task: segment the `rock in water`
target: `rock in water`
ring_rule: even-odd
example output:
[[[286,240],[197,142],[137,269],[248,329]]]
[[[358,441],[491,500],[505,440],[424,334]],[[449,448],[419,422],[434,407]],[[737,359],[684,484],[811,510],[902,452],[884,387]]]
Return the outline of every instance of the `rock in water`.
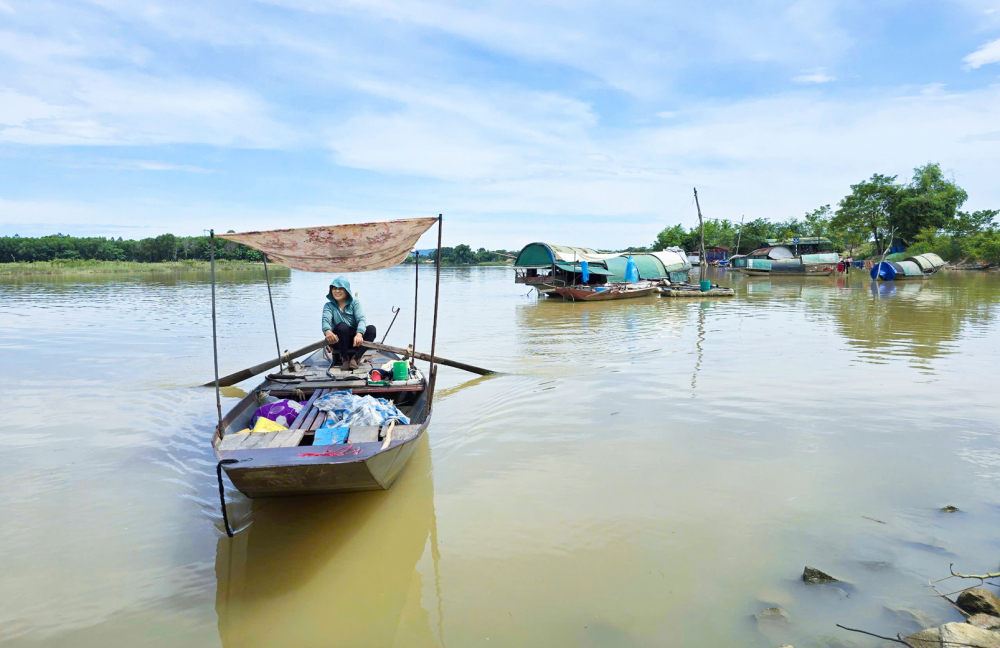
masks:
[[[1000,598],[987,590],[980,588],[975,588],[964,592],[958,596],[956,602],[959,608],[971,615],[980,614],[980,613],[995,616],[1000,616]]]
[[[1000,648],[1000,633],[981,629],[966,623],[949,623],[937,628],[930,628],[906,637],[906,641],[916,648],[939,648],[943,645],[970,645],[979,648]]]
[[[792,627],[792,623],[788,614],[784,610],[779,607],[769,607],[755,614],[758,631],[771,642],[777,643],[781,641],[787,640],[787,636]]]
[[[813,567],[807,566],[804,569],[802,576],[802,580],[807,583],[818,584],[825,584],[835,582],[840,582],[840,580],[829,575]]]
[[[995,629],[1000,628],[1000,617],[994,616],[987,614],[980,613],[972,616],[966,620],[966,623],[982,629]]]
[[[904,623],[908,629],[921,629],[936,625],[937,621],[925,614],[921,611],[911,607],[891,605],[884,605],[884,609],[898,621]]]
[[[960,510],[956,507],[952,505],[948,505],[939,509],[943,512],[948,513],[954,513],[959,511]]]
[[[789,616],[786,611],[779,607],[769,607],[754,615],[757,620],[759,626],[767,625],[779,627],[787,627],[791,625],[791,621]]]

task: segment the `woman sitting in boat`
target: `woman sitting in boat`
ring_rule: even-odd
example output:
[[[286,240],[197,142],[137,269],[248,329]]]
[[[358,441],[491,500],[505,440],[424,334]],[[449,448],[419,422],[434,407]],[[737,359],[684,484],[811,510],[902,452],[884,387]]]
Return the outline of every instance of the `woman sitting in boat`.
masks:
[[[330,346],[339,350],[342,361],[341,369],[346,371],[359,368],[359,360],[366,350],[361,341],[374,341],[376,334],[375,326],[367,324],[361,302],[352,295],[349,281],[342,276],[337,278],[331,283],[327,297],[328,303],[324,305],[322,320],[322,328],[326,339]]]

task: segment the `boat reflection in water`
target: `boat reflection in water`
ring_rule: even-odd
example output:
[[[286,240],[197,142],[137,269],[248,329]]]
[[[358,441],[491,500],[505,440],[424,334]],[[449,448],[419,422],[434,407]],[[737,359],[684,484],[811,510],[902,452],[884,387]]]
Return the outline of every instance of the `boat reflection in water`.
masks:
[[[236,648],[276,646],[362,646],[375,648],[397,645],[417,646],[438,644],[430,615],[421,605],[423,590],[428,588],[429,600],[440,600],[434,583],[426,583],[417,565],[429,545],[436,579],[437,551],[430,449],[425,435],[393,489],[385,491],[253,501],[252,525],[232,538],[219,539],[216,564],[217,586],[216,607],[222,646]]]

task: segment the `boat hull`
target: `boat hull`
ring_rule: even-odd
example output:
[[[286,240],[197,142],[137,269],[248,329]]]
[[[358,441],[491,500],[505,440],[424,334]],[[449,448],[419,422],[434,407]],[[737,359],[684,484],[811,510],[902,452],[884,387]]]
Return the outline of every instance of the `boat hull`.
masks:
[[[618,291],[614,290],[597,291],[572,288],[557,288],[553,291],[562,297],[566,300],[575,301],[606,301],[637,298],[659,294],[659,288],[653,285],[652,287],[633,290]]]
[[[359,455],[306,457],[300,455],[324,453],[327,447],[302,446],[287,448],[276,448],[256,453],[252,450],[228,452],[222,458],[237,459],[241,463],[226,465],[226,472],[235,487],[250,499],[377,490],[386,490],[391,487],[412,454],[417,442],[429,425],[426,421],[414,437],[398,442],[393,442],[385,450],[381,450],[382,442],[353,444],[352,448],[360,451]],[[331,446],[339,449],[345,446]]]
[[[270,380],[264,382],[242,400],[223,418],[222,425],[225,435],[216,432],[213,443],[217,460],[235,460],[222,466],[235,487],[248,498],[265,498],[389,489],[405,466],[420,438],[430,424],[434,377],[425,382],[409,413],[412,424],[395,426],[388,443],[377,438],[376,428],[351,428],[351,443],[329,445],[292,445],[285,447],[272,446],[228,449],[223,439],[233,438],[234,432],[248,424],[250,414],[258,407],[254,392],[277,390],[288,393],[300,390],[308,394],[322,388],[325,383],[310,381],[277,384]],[[320,350],[305,363],[322,367],[327,364]],[[355,431],[368,430],[370,435],[353,442]],[[365,391],[364,386],[353,388],[356,394]],[[397,357],[393,354],[387,354],[389,360]]]
[[[784,276],[801,277],[801,276],[824,277],[829,276],[834,272],[834,268],[825,268],[813,270],[806,269],[804,272],[773,272],[769,270],[755,269],[750,269],[742,267],[735,269],[744,274],[751,276],[770,276],[768,277]]]

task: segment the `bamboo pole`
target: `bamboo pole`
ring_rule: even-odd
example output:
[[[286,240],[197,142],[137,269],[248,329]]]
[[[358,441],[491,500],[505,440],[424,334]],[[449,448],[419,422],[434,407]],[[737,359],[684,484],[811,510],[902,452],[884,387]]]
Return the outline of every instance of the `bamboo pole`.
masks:
[[[694,188],[694,197],[696,204],[699,221],[700,235],[700,251],[699,249],[700,264],[703,269],[706,263],[705,254],[704,230],[702,214],[700,209],[700,205],[696,188]],[[703,277],[703,276],[700,270],[700,276]]]
[[[497,373],[495,371],[456,361],[440,357],[383,344],[373,342],[363,341],[362,346],[376,350],[389,352],[404,356],[412,356],[413,358],[453,367],[481,375],[489,375]]]

